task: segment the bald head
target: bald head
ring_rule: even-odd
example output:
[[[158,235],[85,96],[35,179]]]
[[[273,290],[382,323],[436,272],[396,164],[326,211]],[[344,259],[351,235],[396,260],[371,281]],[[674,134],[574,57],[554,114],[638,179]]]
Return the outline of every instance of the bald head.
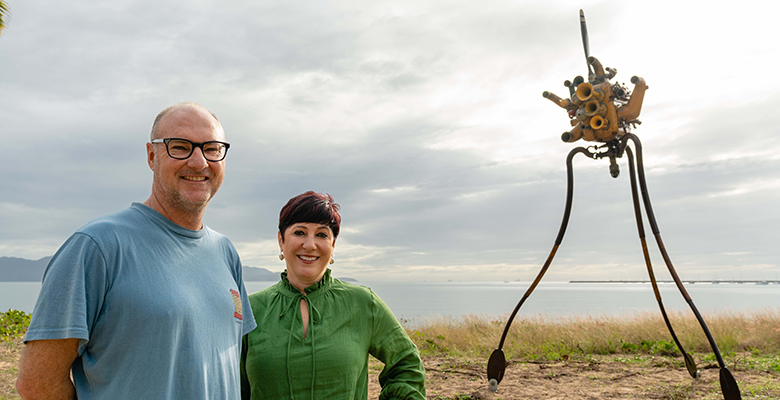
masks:
[[[193,111],[210,115],[214,120],[215,125],[220,132],[221,130],[224,136],[224,133],[221,124],[215,115],[201,105],[193,102],[184,102],[175,104],[161,111],[156,117],[153,124],[150,137],[152,141],[160,137],[160,128],[161,124],[165,118],[183,111]]]

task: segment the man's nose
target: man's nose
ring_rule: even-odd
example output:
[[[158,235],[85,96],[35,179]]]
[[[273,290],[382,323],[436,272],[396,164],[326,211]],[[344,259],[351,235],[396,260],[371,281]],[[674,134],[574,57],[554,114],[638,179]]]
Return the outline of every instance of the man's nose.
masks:
[[[196,147],[198,148],[193,149],[193,153],[191,155],[188,160],[188,164],[192,167],[198,167],[198,169],[203,169],[208,165],[208,161],[205,158],[205,156],[201,147]]]

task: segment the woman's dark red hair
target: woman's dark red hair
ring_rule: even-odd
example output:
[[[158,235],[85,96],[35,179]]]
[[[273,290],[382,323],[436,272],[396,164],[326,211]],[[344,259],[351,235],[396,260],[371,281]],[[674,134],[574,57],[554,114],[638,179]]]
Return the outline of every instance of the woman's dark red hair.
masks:
[[[340,206],[336,203],[330,194],[320,194],[312,191],[308,191],[290,199],[280,211],[279,226],[279,231],[283,239],[286,229],[290,226],[296,223],[314,223],[326,225],[331,229],[335,240],[339,233],[341,218],[339,211]]]

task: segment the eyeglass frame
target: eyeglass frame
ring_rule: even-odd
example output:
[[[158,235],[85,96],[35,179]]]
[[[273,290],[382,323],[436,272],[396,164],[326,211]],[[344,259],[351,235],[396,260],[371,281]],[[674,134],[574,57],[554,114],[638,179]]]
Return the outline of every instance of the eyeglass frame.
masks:
[[[181,138],[159,138],[150,141],[150,143],[157,144],[161,143],[165,144],[167,154],[172,158],[180,160],[185,160],[192,156],[194,152],[195,148],[200,148],[204,158],[208,161],[213,162],[219,162],[224,160],[230,147],[230,144],[226,142],[218,141],[194,142],[187,139]],[[190,152],[186,157],[175,157],[170,154],[170,150],[168,146],[169,142],[174,140],[179,140],[183,141],[188,142],[192,145]],[[225,147],[223,155],[219,160],[212,160],[208,159],[204,150],[203,146],[211,143],[218,143],[224,145]]]

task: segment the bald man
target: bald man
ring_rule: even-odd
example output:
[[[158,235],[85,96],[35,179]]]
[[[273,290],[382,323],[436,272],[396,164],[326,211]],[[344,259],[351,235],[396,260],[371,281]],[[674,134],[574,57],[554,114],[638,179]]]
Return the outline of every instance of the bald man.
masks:
[[[243,283],[239,256],[228,238],[203,225],[204,210],[222,184],[228,145],[221,124],[212,113],[196,103],[180,103],[163,110],[154,121],[150,141],[146,146],[148,164],[153,172],[152,194],[142,203],[133,203],[129,208],[91,221],[71,236],[52,258],[44,274],[43,285],[24,340],[26,344],[16,385],[22,399],[236,399],[240,397],[240,365],[241,337],[256,327]]]

